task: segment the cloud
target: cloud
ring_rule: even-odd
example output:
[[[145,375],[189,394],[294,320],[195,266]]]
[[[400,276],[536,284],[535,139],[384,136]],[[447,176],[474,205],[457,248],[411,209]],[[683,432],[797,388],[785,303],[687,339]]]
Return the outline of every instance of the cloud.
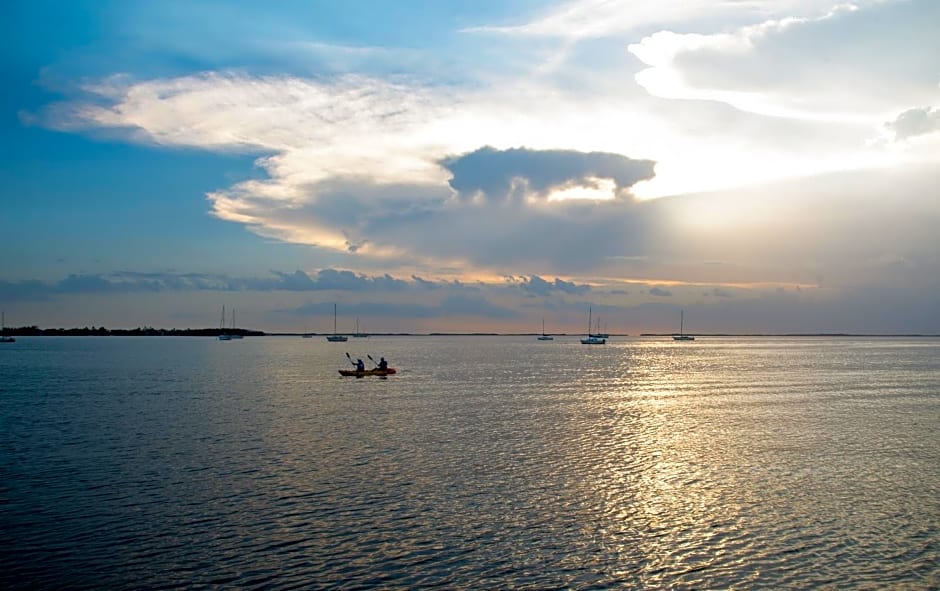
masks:
[[[534,275],[528,278],[522,278],[521,286],[523,290],[538,296],[547,296],[553,293],[558,292],[574,295],[582,295],[588,293],[591,289],[589,285],[578,284],[557,278],[552,282],[547,281],[538,276]]]
[[[887,109],[894,109],[915,99],[923,100],[935,95],[936,75],[934,55],[940,54],[940,41],[933,25],[940,19],[940,6],[930,0],[840,5],[823,15],[773,19],[741,27],[732,32],[706,34],[660,31],[628,46],[629,51],[649,67],[636,75],[636,81],[654,95],[667,98],[721,101],[747,112],[770,116],[871,124]]]
[[[935,132],[940,130],[940,110],[929,107],[924,107],[920,108],[913,108],[903,112],[893,121],[885,124],[886,128],[893,132],[896,140],[904,140],[916,136]]]
[[[448,291],[454,305],[463,302],[468,309],[480,305],[480,285],[455,281],[431,281],[414,275],[408,281],[387,274],[371,275],[344,270],[328,268],[320,270],[314,275],[298,270],[291,273],[274,270],[266,277],[232,277],[221,275],[187,273],[122,271],[102,274],[72,274],[58,281],[48,282],[29,280],[16,282],[0,281],[0,298],[14,300],[34,299],[43,296],[60,295],[187,291],[199,291],[268,292],[272,291],[305,292],[338,291],[353,293],[392,295],[406,293]],[[534,275],[519,283],[512,277],[506,283],[496,282],[488,284],[489,289],[499,290],[500,286],[509,287],[521,286],[524,291],[547,296],[555,291],[580,296],[591,290],[589,286],[576,284],[556,278],[552,283]]]
[[[592,266],[609,254],[582,240],[581,235],[609,235],[607,244],[619,255],[622,238],[636,239],[644,233],[638,229],[626,236],[623,231],[641,223],[632,223],[629,216],[642,210],[629,196],[633,184],[653,176],[653,162],[614,154],[520,148],[501,150],[488,147],[440,161],[444,171],[451,174],[450,184],[422,185],[378,184],[367,179],[325,182],[299,188],[292,200],[267,199],[241,190],[213,194],[211,198],[224,217],[249,224],[260,234],[284,240],[346,250],[367,257],[391,259],[422,266],[488,269],[495,273],[525,264],[534,271],[561,272]],[[578,186],[598,184],[598,179],[609,182],[605,199],[550,201],[551,194]]]
[[[364,220],[361,235],[380,247],[391,246],[410,253],[429,253],[429,260],[452,262],[451,268],[490,268],[506,271],[495,275],[519,277],[506,285],[513,292],[539,297],[584,295],[601,286],[624,288],[623,280],[664,286],[678,298],[687,296],[680,285],[825,285],[829,288],[896,285],[923,286],[926,278],[940,273],[940,239],[934,229],[940,225],[940,208],[932,189],[940,183],[940,169],[928,166],[884,171],[854,171],[727,192],[690,195],[640,202],[630,200],[545,202],[445,199],[436,203],[375,212],[375,220]],[[469,293],[476,284],[445,281],[433,265],[413,267],[434,270],[430,274],[379,270],[387,266],[377,259],[375,273],[329,268],[314,273],[273,271],[267,276],[237,278],[222,275],[164,273],[73,276],[47,289],[47,293],[213,290],[314,292],[328,290],[387,294],[443,291],[451,285]],[[37,284],[7,284],[3,289],[12,293],[36,292]],[[294,209],[294,218],[303,219],[310,205]]]
[[[388,291],[400,291],[407,288],[408,284],[401,280],[395,279],[386,274],[382,276],[372,277],[346,270],[325,269],[318,272],[316,281],[310,283],[318,290],[367,291],[371,290]]]
[[[88,100],[51,104],[41,116],[45,125],[64,130],[122,129],[130,140],[160,145],[194,147],[220,151],[272,153],[258,162],[273,178],[290,177],[291,185],[304,185],[336,177],[357,176],[366,171],[377,182],[441,178],[433,162],[415,151],[423,142],[411,140],[426,126],[423,117],[440,117],[450,96],[443,90],[355,75],[335,76],[325,80],[278,76],[251,77],[244,74],[210,72],[177,78],[134,81],[125,76],[114,76],[83,87]],[[248,189],[279,199],[291,198],[271,183],[256,181],[243,186]],[[302,158],[303,166],[294,166]]]
[[[659,297],[670,297],[673,295],[671,291],[660,287],[654,287],[649,290],[649,292],[651,295]]]
[[[533,195],[545,199],[553,189],[575,186],[596,186],[596,179],[613,180],[613,197],[625,197],[637,182],[653,178],[654,162],[647,160],[633,160],[619,154],[591,152],[585,153],[568,150],[534,150],[523,148],[500,150],[487,146],[470,153],[447,158],[440,162],[451,174],[450,185],[460,197],[468,200],[480,195],[488,201]]]
[[[16,282],[0,282],[0,297],[20,300],[60,294],[104,294],[179,291],[279,291],[310,292],[332,290],[355,292],[375,292],[386,293],[399,292],[418,287],[425,289],[439,284],[418,279],[413,283],[394,278],[388,274],[371,276],[346,270],[322,269],[313,277],[300,270],[290,273],[271,271],[271,277],[231,277],[223,275],[185,273],[123,271],[101,274],[71,274],[62,280],[51,282],[32,280]]]
[[[441,285],[437,282],[427,280],[416,275],[412,275],[411,278],[415,285],[425,289],[430,290],[438,289]]]
[[[317,283],[310,278],[307,274],[298,270],[291,274],[274,271],[271,272],[280,278],[283,289],[293,291],[309,291],[317,288]]]
[[[711,23],[731,22],[803,13],[812,13],[829,8],[833,3],[829,0],[771,0],[758,3],[750,2],[715,2],[711,0],[662,0],[658,2],[640,3],[629,0],[571,0],[561,3],[543,15],[528,22],[516,25],[467,27],[466,32],[525,36],[555,37],[572,40],[580,40],[606,37],[645,28],[686,22]]]

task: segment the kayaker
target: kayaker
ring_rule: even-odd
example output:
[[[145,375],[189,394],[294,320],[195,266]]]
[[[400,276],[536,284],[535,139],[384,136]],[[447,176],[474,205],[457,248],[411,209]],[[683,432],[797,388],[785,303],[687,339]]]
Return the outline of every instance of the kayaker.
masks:
[[[388,363],[385,359],[384,357],[381,357],[379,362],[378,364],[378,368],[383,371],[388,369]]]
[[[356,365],[356,371],[359,372],[364,372],[365,370],[365,366],[363,361],[361,358],[357,358],[355,365]]]

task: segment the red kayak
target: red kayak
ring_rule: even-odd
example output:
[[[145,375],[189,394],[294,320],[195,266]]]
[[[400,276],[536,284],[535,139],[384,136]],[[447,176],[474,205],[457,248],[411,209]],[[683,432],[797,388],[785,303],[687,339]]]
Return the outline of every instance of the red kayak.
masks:
[[[375,376],[385,376],[397,373],[395,368],[391,368],[383,369],[375,368],[373,369],[361,371],[341,369],[337,371],[343,376],[352,376],[356,377]]]

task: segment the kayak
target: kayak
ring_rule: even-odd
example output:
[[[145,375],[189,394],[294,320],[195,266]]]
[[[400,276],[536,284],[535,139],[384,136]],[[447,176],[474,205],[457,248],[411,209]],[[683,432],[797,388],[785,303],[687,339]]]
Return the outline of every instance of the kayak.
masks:
[[[396,369],[392,368],[382,369],[376,368],[362,371],[341,369],[338,372],[343,376],[353,376],[357,377],[374,376],[384,376],[391,375],[396,373]]]

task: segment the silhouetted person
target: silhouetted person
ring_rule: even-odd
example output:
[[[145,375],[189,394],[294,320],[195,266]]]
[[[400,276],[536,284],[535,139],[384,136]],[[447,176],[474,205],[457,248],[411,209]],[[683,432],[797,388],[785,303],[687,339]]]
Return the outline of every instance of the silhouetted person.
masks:
[[[355,365],[356,365],[356,371],[361,372],[365,371],[364,361],[360,358],[358,358]]]
[[[388,369],[388,363],[385,359],[384,357],[381,357],[379,362],[378,364],[378,368],[383,371]]]

